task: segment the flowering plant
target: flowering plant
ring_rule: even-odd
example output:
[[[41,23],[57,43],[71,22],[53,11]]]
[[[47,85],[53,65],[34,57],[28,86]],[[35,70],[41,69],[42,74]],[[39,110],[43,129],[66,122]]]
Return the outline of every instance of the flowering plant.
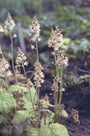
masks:
[[[5,80],[1,78],[0,99],[0,125],[2,125],[2,128],[1,133],[5,135],[13,136],[19,135],[26,136],[34,136],[32,135],[39,136],[45,135],[49,136],[53,135],[54,136],[68,136],[68,132],[65,126],[61,124],[59,124],[60,120],[59,120],[61,117],[68,118],[69,116],[67,112],[64,109],[65,106],[62,103],[62,95],[63,87],[62,89],[63,79],[63,67],[66,67],[68,64],[68,58],[63,54],[58,52],[58,51],[63,44],[63,36],[59,30],[57,26],[55,30],[52,29],[50,38],[48,41],[48,47],[52,47],[53,49],[54,63],[56,70],[56,75],[54,79],[53,78],[53,83],[51,87],[54,92],[54,105],[51,104],[47,95],[42,99],[40,97],[40,88],[42,84],[45,80],[45,76],[43,72],[43,68],[40,62],[38,50],[38,43],[40,40],[40,25],[38,21],[36,16],[32,19],[32,23],[29,27],[30,32],[29,37],[29,41],[30,39],[33,43],[33,47],[36,51],[36,61],[34,65],[34,71],[29,71],[31,72],[31,76],[29,78],[26,71],[26,67],[28,64],[26,55],[24,54],[20,48],[18,48],[17,55],[15,62],[12,56],[12,69],[13,73],[11,72],[9,63],[4,56],[1,47],[0,49],[0,53],[2,57],[0,59],[0,77],[4,77],[5,77]],[[6,30],[10,33],[12,50],[12,55],[13,57],[13,38],[12,31],[15,24],[10,14],[8,12],[8,16],[5,22],[5,27],[4,29],[1,25],[0,28],[0,32],[6,32]],[[79,118],[78,113],[73,109],[72,114],[74,118],[74,121],[79,122]],[[11,86],[9,81],[11,77],[15,79],[15,83]],[[58,66],[60,69],[60,75],[58,72]],[[22,68],[24,73],[23,75],[21,72]],[[50,110],[50,106],[52,109],[54,110]],[[7,135],[4,133],[7,131]]]

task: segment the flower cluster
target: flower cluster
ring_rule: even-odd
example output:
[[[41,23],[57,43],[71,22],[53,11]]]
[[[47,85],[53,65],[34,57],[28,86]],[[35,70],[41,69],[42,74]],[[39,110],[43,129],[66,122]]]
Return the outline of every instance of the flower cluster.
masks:
[[[35,86],[39,88],[40,86],[41,88],[41,83],[45,82],[44,81],[44,73],[42,72],[43,68],[40,62],[37,60],[35,64],[35,68],[34,79]]]
[[[56,52],[62,45],[63,47],[63,36],[57,26],[55,30],[52,29],[50,37],[48,41],[48,47],[52,47]]]
[[[0,47],[0,54],[2,55],[3,54],[2,51],[1,45]]]
[[[0,61],[0,68],[3,69],[4,72],[8,70],[10,66],[10,65],[7,60],[3,57]]]
[[[59,75],[56,75],[54,79],[53,78],[53,83],[51,87],[52,91],[58,91],[59,87],[60,86],[58,86],[60,82],[60,78]]]
[[[57,54],[57,58],[56,62],[58,67],[64,66],[68,66],[68,57],[66,56],[63,55],[65,54]]]
[[[4,77],[6,73],[7,76],[12,76],[13,75],[9,68],[10,68],[10,65],[8,61],[3,57],[0,61],[0,75],[1,73]]]
[[[38,41],[40,41],[40,25],[38,21],[36,16],[34,16],[32,21],[32,25],[29,26],[29,30],[30,34],[29,34],[31,39],[33,42]]]
[[[10,31],[11,32],[15,26],[15,23],[10,14],[9,12],[5,22],[5,30],[6,32]]]
[[[5,31],[4,30],[2,26],[0,24],[0,31],[1,33]]]
[[[19,65],[28,65],[27,58],[20,48],[18,46],[18,50],[16,60],[16,64]]]

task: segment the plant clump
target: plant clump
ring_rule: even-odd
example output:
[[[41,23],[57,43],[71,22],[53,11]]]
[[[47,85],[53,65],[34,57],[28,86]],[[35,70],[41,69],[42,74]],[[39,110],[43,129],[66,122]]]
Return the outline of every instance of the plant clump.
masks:
[[[22,136],[20,135],[25,136],[25,134],[28,136],[45,136],[43,135],[52,136],[68,136],[68,132],[65,126],[61,124],[60,125],[61,118],[69,118],[69,114],[65,111],[65,107],[62,103],[63,82],[63,71],[64,67],[68,66],[68,57],[66,57],[63,53],[59,52],[60,48],[62,47],[64,43],[63,40],[63,36],[58,27],[55,27],[55,30],[52,29],[50,37],[48,41],[48,47],[52,47],[53,48],[53,52],[52,53],[54,58],[54,62],[53,63],[55,68],[56,74],[53,80],[53,83],[51,88],[53,91],[54,104],[53,105],[51,104],[48,96],[47,95],[43,98],[40,98],[40,89],[42,84],[45,80],[45,76],[43,72],[43,67],[40,61],[38,49],[38,42],[40,42],[40,25],[38,21],[36,16],[33,17],[32,23],[29,28],[29,41],[31,41],[35,43],[34,47],[36,55],[36,58],[34,66],[34,70],[29,69],[29,71],[26,71],[26,67],[28,66],[27,57],[19,47],[18,46],[17,55],[15,59],[16,64],[14,63],[13,50],[14,52],[13,45],[14,47],[13,41],[13,37],[17,37],[12,34],[12,33],[14,26],[15,28],[15,23],[10,14],[8,12],[8,16],[5,22],[5,32],[7,28],[10,35],[11,43],[12,51],[11,49],[12,55],[12,67],[9,63],[5,58],[2,52],[2,50],[0,47],[0,54],[2,54],[2,58],[0,58],[0,73],[5,74],[5,80],[1,80],[0,97],[0,125],[3,129],[2,134],[6,131],[10,136],[15,135]],[[8,76],[6,73],[10,68],[10,66],[13,74],[10,78],[14,78],[14,83],[10,84],[8,80]],[[72,110],[72,115],[75,122],[79,123],[79,119],[78,112],[74,110]],[[3,27],[0,26],[0,32],[3,32]],[[30,72],[30,75],[26,74]],[[4,85],[1,84],[4,82]],[[59,68],[60,72],[58,70]]]

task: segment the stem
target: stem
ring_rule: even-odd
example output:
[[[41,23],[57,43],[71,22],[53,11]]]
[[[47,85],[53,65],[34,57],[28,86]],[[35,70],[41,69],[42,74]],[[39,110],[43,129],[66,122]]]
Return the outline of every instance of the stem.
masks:
[[[46,115],[44,118],[44,125],[46,125]]]
[[[55,109],[55,120],[57,120],[57,116],[58,108],[57,110],[58,98],[58,90],[55,90],[54,93],[54,97]],[[54,49],[55,56],[54,54],[55,63],[56,71],[56,75],[58,75],[58,70],[56,60],[56,53]],[[58,87],[58,82],[56,83],[57,85]]]
[[[63,75],[62,65],[61,65],[60,78],[61,82],[60,83],[60,89],[59,102],[59,107],[60,107],[62,99],[62,73]]]
[[[40,127],[40,108],[38,104],[38,127]],[[39,55],[38,50],[37,39],[36,42],[36,51],[38,63],[39,63]],[[38,95],[38,103],[39,101],[39,88],[37,86],[36,88]]]
[[[14,74],[15,74],[14,63],[14,55],[13,50],[14,52],[13,47],[13,40],[11,32],[10,33],[11,45],[12,57],[12,66]]]
[[[9,89],[8,88],[7,81],[6,70],[5,72],[5,90]]]
[[[37,40],[36,43],[36,52],[38,61],[39,63],[39,56],[38,49]]]
[[[18,82],[18,80],[16,75],[17,67],[16,65],[15,69],[16,71],[15,70],[16,81],[16,85]]]
[[[38,126],[40,129],[40,109],[38,105]]]

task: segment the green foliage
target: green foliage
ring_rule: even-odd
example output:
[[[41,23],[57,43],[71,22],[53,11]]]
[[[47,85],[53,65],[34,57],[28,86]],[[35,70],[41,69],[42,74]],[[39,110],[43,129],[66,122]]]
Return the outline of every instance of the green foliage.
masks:
[[[0,93],[0,124],[5,123],[8,119],[10,115],[13,116],[13,112],[15,111],[16,106],[16,102],[12,95],[13,94],[11,94],[4,92],[2,93]]]
[[[63,85],[68,86],[78,85],[81,84],[85,82],[89,83],[89,87],[90,85],[90,75],[86,75],[80,76],[77,77],[74,73],[70,72],[72,73],[68,72],[65,74],[64,73],[64,77],[65,81],[68,81],[63,83],[65,84]]]
[[[7,116],[0,114],[0,124],[5,123],[7,120]]]
[[[53,123],[49,125],[50,126],[46,125],[44,126],[39,129],[35,128],[31,128],[29,134],[29,136],[69,136],[66,128],[64,128],[66,127],[62,125],[57,123]]]
[[[58,7],[58,10],[56,11],[45,13],[46,10],[47,12],[47,5],[52,11],[52,9],[56,9],[58,3],[54,4],[56,0],[44,0],[46,1],[38,0],[39,1],[33,0],[26,0],[14,1],[10,2],[10,0],[7,0],[6,4],[5,2],[5,8],[1,7],[0,11],[3,11],[1,15],[1,17],[7,13],[8,9],[9,6],[10,8],[9,12],[12,12],[12,15],[16,15],[15,20],[16,21],[21,23],[23,27],[22,30],[25,39],[29,33],[28,27],[31,22],[31,18],[28,16],[33,14],[30,13],[36,14],[34,13],[38,14],[38,17],[40,21],[41,27],[43,31],[41,33],[43,42],[41,44],[43,48],[47,43],[48,39],[50,35],[51,27],[55,27],[55,25],[59,25],[59,26],[65,34],[66,38],[64,38],[64,46],[60,49],[59,53],[63,53],[67,55],[71,58],[75,58],[75,59],[79,58],[79,60],[84,60],[85,58],[86,53],[90,53],[90,46],[88,38],[89,33],[90,32],[86,33],[89,27],[90,26],[88,17],[89,13],[86,9],[81,9],[77,8],[75,11],[73,7],[67,6],[63,6]],[[50,104],[48,100],[39,100],[39,88],[35,86],[37,88],[24,87],[18,84],[10,85],[9,90],[4,81],[4,79],[3,78],[0,82],[1,87],[0,89],[3,93],[0,94],[0,124],[5,126],[7,120],[17,129],[15,130],[17,135],[23,135],[24,127],[26,127],[22,124],[26,123],[26,126],[29,126],[29,130],[27,130],[28,136],[68,136],[68,134],[67,129],[62,125],[57,123],[53,123],[57,120],[55,120],[56,115],[61,118],[66,118],[66,120],[69,116],[67,112],[63,109],[60,110],[61,103],[60,102],[58,106],[58,100],[55,105]],[[68,72],[63,75],[64,79],[64,86],[71,86],[75,84],[80,84],[84,82],[88,82],[90,85],[89,75],[79,76],[81,77],[77,77],[72,73],[68,73]],[[43,53],[37,56],[39,56],[42,63],[46,66],[51,66],[51,62],[48,56]],[[24,73],[26,81],[21,83],[26,86],[29,86],[27,82],[28,78],[27,73],[25,75],[25,70]],[[81,36],[84,33],[87,37],[85,38],[81,37],[81,39],[77,36]],[[58,74],[61,74],[62,70],[63,69],[59,69],[57,70]],[[30,63],[32,63],[36,61],[36,54],[34,60],[33,58]],[[48,109],[51,108],[55,108],[55,113]],[[65,89],[61,87],[60,89],[60,93],[65,90]],[[26,15],[27,12],[27,16],[22,16],[21,18],[17,15]],[[83,15],[84,10],[85,12],[86,10],[87,15]],[[54,76],[56,73],[54,70],[52,73]],[[8,53],[7,49],[5,53],[4,51],[4,55]],[[3,1],[1,0],[0,3],[2,6]],[[0,74],[3,75],[1,70],[0,69]],[[20,131],[19,133],[18,126],[20,127]],[[59,107],[59,109],[58,110],[55,106]],[[59,95],[59,94],[59,90],[58,93],[57,100]],[[32,54],[30,54],[31,56],[30,57],[32,58]],[[61,81],[62,83],[62,79],[61,77]],[[4,91],[4,90],[8,92],[4,92]],[[23,68],[19,69],[22,70]],[[76,40],[71,40],[74,39]],[[60,85],[62,84],[61,82]],[[56,94],[57,96],[57,91]]]
[[[17,91],[15,92],[19,91],[21,94],[22,90],[24,92],[28,92],[28,88],[22,86],[16,85],[11,85],[9,89],[10,92]]]
[[[13,95],[5,92],[1,93],[0,94],[0,112],[3,113],[7,113],[5,114],[10,113],[14,108],[15,110],[16,105],[16,101],[15,100],[12,96]]]
[[[16,112],[12,121],[12,123],[19,125],[20,124],[26,121],[26,119],[30,118],[32,116],[30,115],[34,115],[29,112],[31,111],[23,110],[19,110],[17,111]]]
[[[22,0],[16,1],[12,0],[11,2],[11,0],[7,0],[7,1],[3,3],[3,0],[0,0],[0,13],[1,11],[0,17],[5,17],[5,15],[8,11],[9,12],[20,15],[20,14],[24,12],[24,8],[22,4]]]
[[[49,114],[45,115],[44,116],[43,118],[42,116],[41,122],[41,126],[47,125],[54,122],[54,119],[55,113],[51,112],[50,116]],[[45,113],[44,112],[44,114],[45,114]],[[46,117],[45,118],[45,116],[46,116]]]
[[[44,126],[40,128],[39,133],[38,135],[40,136],[44,135],[42,136],[47,136],[45,135],[50,136],[51,134],[51,132],[48,126]]]
[[[86,53],[89,53],[90,51],[90,43],[88,39],[84,38],[80,40],[71,41],[69,45],[68,52],[73,54],[78,58],[81,60],[84,60],[85,58]]]
[[[38,134],[39,128],[31,128],[28,133],[28,136],[38,136]]]
[[[22,86],[16,85],[11,85],[9,89],[9,91],[13,93],[13,92],[17,92],[18,91],[20,93],[24,92],[25,93],[26,93],[25,97],[28,101],[37,102],[38,98],[35,88],[30,88],[30,89]],[[31,95],[31,96],[30,97],[30,95]]]
[[[66,127],[62,125],[57,123],[50,124],[50,128],[49,126],[51,133],[51,135],[54,136],[69,136],[67,131]]]
[[[38,99],[38,96],[35,88],[30,88],[30,90],[28,90],[28,92],[25,97],[28,101],[32,101],[32,102],[36,103]]]
[[[86,60],[85,59],[86,54],[90,52],[90,43],[88,39],[87,38],[83,38],[78,40],[72,40],[69,38],[64,38],[64,45],[60,50],[60,52],[67,54],[69,57],[70,58],[74,59],[78,59],[82,61]]]
[[[3,19],[7,13],[7,12],[11,12],[10,13],[15,15],[24,16],[22,15],[26,13],[29,14],[27,13],[32,14],[30,13],[36,14],[42,12],[46,11],[44,10],[49,10],[50,8],[52,9],[56,9],[59,4],[59,2],[54,0],[43,0],[45,1],[39,0],[38,1],[36,0],[31,1],[33,0],[22,0],[16,1],[18,0],[14,1],[16,0],[5,0],[7,1],[3,3],[3,0],[0,0],[0,17]]]

